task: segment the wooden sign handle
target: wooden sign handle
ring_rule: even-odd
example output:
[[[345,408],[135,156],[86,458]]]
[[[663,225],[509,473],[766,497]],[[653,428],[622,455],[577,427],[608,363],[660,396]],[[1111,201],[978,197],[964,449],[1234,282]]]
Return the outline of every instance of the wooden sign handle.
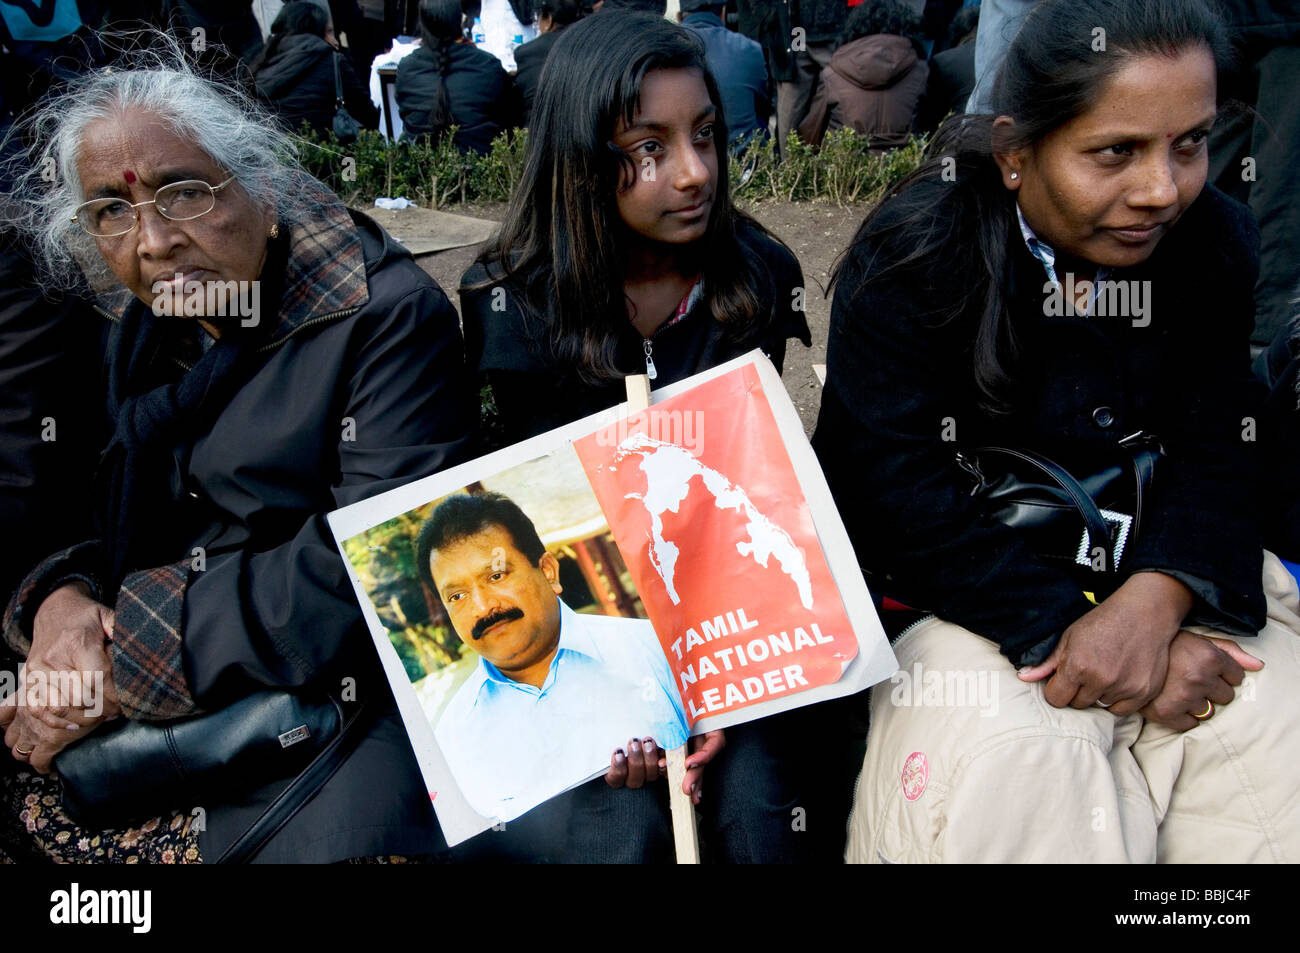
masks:
[[[626,393],[630,414],[636,414],[648,409],[650,402],[650,389],[649,378],[643,374],[630,375],[625,378]]]
[[[668,779],[676,856],[678,864],[700,864],[699,849],[694,808],[690,796],[683,792],[687,746],[683,745],[669,751],[667,757]],[[647,375],[631,375],[625,379],[629,413],[634,414],[647,410],[650,403],[650,385]]]
[[[676,856],[679,864],[700,864],[698,838],[694,808],[690,796],[684,793],[683,785],[686,768],[687,744],[669,750],[667,757],[668,779]]]

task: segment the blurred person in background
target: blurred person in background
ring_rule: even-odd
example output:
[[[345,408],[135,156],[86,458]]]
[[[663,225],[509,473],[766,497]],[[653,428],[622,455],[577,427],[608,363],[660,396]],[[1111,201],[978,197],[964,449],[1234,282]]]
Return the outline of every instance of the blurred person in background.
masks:
[[[961,9],[949,25],[949,32],[943,50],[933,55],[930,61],[930,74],[926,92],[918,109],[916,128],[919,133],[930,133],[937,129],[941,121],[950,114],[964,113],[975,83],[974,61],[976,33],[979,17],[979,6],[968,6]]]
[[[883,149],[904,145],[913,127],[919,102],[926,88],[929,73],[920,32],[921,20],[902,0],[866,0],[849,12],[840,43],[821,75],[806,117],[796,130],[803,141],[819,146],[827,133],[846,126],[867,139],[872,149]]]
[[[562,31],[585,15],[584,0],[541,0],[538,6],[539,14],[538,25],[541,35],[517,48],[514,52],[517,70],[514,80],[515,86],[521,97],[525,126],[530,116],[544,65],[552,47]]]
[[[330,132],[337,107],[337,87],[341,82],[345,109],[365,128],[376,129],[379,116],[352,64],[337,48],[334,27],[326,10],[313,0],[296,0],[284,5],[272,24],[271,33],[264,50],[252,67],[258,94],[290,131],[296,132],[304,122],[320,135]]]
[[[461,0],[421,0],[419,10],[422,47],[400,61],[396,81],[396,97],[406,139],[425,135],[438,140],[453,125],[457,127],[453,142],[461,152],[473,151],[481,155],[489,153],[492,141],[501,131],[518,124],[510,80],[497,58],[465,41]]]
[[[736,152],[756,136],[763,138],[767,137],[771,100],[763,51],[757,42],[725,27],[727,4],[709,0],[681,0],[678,17],[682,25],[700,37],[704,44],[706,61],[718,84],[728,128],[728,146]]]

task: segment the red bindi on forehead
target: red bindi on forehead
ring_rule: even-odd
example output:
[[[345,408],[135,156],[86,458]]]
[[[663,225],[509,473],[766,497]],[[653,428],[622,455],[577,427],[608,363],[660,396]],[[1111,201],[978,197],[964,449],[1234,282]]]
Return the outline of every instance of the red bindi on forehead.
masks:
[[[132,184],[136,181],[137,177],[134,172],[128,169],[123,172],[123,177],[127,184]]]

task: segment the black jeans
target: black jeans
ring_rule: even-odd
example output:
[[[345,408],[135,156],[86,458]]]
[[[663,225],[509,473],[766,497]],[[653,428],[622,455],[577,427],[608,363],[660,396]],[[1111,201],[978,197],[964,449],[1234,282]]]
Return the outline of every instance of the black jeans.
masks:
[[[610,788],[602,778],[597,778],[549,800],[499,829],[489,830],[451,849],[452,860],[470,862],[545,863],[670,863],[675,860],[666,786],[661,782],[635,790]]]
[[[698,817],[702,860],[707,863],[783,863],[838,862],[842,859],[848,813],[865,746],[866,692],[726,729],[727,745],[705,771]],[[450,850],[452,860],[472,862],[631,863],[672,863],[675,856],[666,779],[637,790],[610,788],[600,777],[546,802],[499,830],[489,830]]]

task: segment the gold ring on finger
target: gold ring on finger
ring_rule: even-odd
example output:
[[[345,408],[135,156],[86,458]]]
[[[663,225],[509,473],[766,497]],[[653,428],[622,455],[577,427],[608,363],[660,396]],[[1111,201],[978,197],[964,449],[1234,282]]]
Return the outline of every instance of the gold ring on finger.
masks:
[[[1204,720],[1209,718],[1214,712],[1213,702],[1207,699],[1206,703],[1206,707],[1204,711],[1200,713],[1194,713],[1194,717],[1199,720]]]

